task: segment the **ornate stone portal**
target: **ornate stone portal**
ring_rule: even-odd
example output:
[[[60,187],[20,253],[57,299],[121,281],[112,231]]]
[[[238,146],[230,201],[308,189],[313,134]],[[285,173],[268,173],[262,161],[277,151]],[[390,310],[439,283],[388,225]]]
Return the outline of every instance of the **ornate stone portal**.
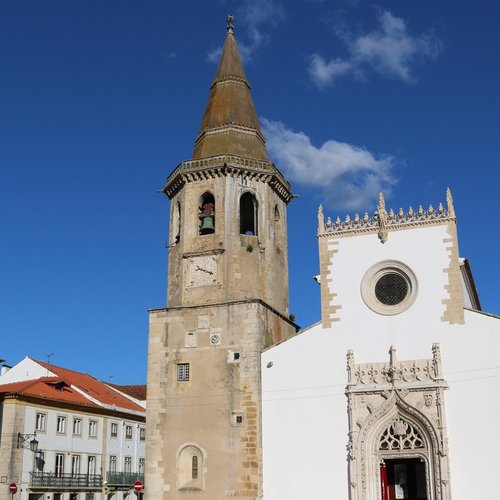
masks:
[[[380,467],[388,460],[418,459],[425,465],[425,488],[428,500],[450,500],[449,479],[449,467],[443,392],[448,386],[442,375],[439,343],[432,346],[433,359],[397,361],[394,345],[389,349],[390,361],[385,363],[375,363],[355,364],[353,350],[347,353],[348,384],[346,390],[348,402],[349,433],[348,450],[349,498],[353,500],[379,500],[381,496],[381,478]]]

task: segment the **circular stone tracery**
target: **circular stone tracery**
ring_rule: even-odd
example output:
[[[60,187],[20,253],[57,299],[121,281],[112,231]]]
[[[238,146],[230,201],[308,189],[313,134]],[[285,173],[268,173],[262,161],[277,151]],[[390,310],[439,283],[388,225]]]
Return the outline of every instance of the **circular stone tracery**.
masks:
[[[393,272],[389,272],[378,279],[375,285],[375,296],[380,302],[386,305],[395,305],[401,303],[407,296],[409,289],[408,282],[401,274]]]
[[[413,303],[416,297],[417,289],[417,281],[415,276],[411,269],[403,263],[396,261],[383,261],[371,267],[364,276],[361,285],[361,293],[364,301],[368,307],[379,314],[390,315],[398,314],[409,308]]]

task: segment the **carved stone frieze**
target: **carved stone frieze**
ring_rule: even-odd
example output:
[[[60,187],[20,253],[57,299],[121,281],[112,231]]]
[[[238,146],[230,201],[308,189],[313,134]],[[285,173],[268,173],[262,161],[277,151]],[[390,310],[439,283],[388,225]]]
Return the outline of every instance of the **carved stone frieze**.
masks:
[[[426,225],[454,221],[456,218],[451,192],[448,187],[446,195],[447,203],[446,209],[440,201],[437,209],[430,205],[426,211],[421,205],[416,211],[411,207],[406,211],[401,208],[396,212],[392,209],[386,212],[384,196],[380,192],[378,206],[371,217],[366,211],[361,218],[357,212],[352,218],[349,214],[342,221],[338,215],[334,223],[329,216],[324,223],[324,216],[322,206],[318,213],[318,236],[322,237],[334,235],[345,235],[369,233],[378,233],[378,236],[382,243],[388,240],[390,230],[402,229],[422,225]]]
[[[272,162],[268,161],[240,157],[233,155],[220,155],[207,158],[185,161],[179,164],[169,176],[163,191],[170,199],[187,183],[212,178],[228,176],[251,177],[267,183],[280,197],[288,203],[293,197],[290,185]]]

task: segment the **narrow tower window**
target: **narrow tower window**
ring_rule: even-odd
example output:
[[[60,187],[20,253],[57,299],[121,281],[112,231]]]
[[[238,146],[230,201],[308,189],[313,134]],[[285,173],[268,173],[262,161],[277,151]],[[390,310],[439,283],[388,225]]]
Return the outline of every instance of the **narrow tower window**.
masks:
[[[215,231],[215,202],[214,197],[211,193],[207,192],[202,195],[200,200],[199,213],[199,234],[202,235],[213,234]]]
[[[275,205],[274,213],[274,217],[275,223],[278,223],[280,219],[280,214],[279,210],[278,205]]]
[[[197,455],[193,455],[192,458],[192,479],[198,479],[198,457]]]
[[[174,207],[173,222],[173,230],[172,235],[174,239],[175,244],[179,243],[180,239],[181,225],[181,209],[180,202],[177,202]]]
[[[240,201],[240,234],[253,235],[257,236],[257,229],[258,225],[257,216],[257,202],[254,195],[250,192],[246,192],[241,196]]]

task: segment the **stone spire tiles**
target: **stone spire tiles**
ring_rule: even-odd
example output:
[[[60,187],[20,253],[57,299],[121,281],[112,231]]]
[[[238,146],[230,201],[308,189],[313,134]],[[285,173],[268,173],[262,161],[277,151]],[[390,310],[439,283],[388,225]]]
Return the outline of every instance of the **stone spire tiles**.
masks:
[[[199,159],[223,154],[227,154],[261,160],[269,160],[263,137],[250,91],[250,87],[241,62],[237,45],[233,32],[232,19],[228,19],[228,30],[216,75],[212,84],[208,101],[202,121],[199,135],[196,140],[192,159]]]

